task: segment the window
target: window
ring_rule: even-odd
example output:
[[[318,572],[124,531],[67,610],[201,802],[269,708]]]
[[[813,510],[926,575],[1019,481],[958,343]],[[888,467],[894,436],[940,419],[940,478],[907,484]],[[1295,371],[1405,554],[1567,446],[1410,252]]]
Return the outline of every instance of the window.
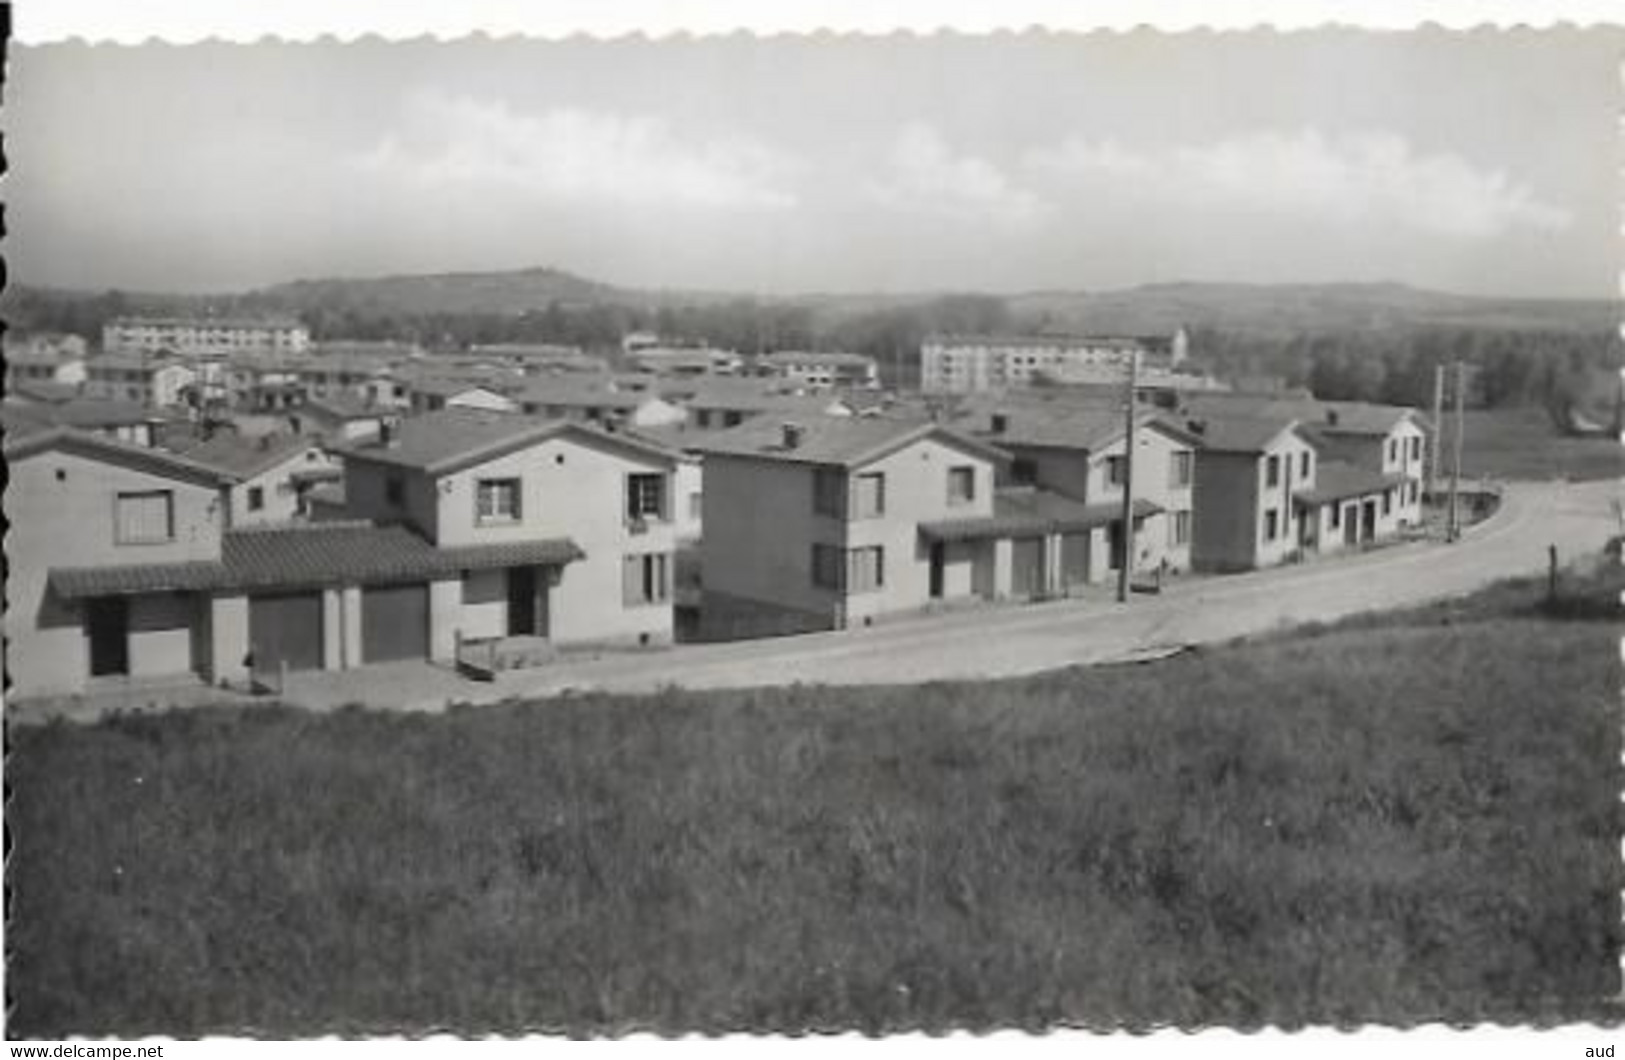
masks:
[[[1303,480],[1307,480],[1311,473],[1312,454],[1307,450],[1303,450],[1300,455],[1299,479]]]
[[[665,476],[657,473],[639,473],[627,475],[626,498],[626,516],[630,521],[661,520],[665,518]]]
[[[699,521],[702,517],[702,493],[698,491],[694,491],[689,494],[689,519],[692,521]]]
[[[975,470],[973,466],[957,466],[949,468],[947,473],[948,503],[952,505],[962,505],[972,503],[975,498]]]
[[[1391,515],[1392,497],[1393,490],[1384,490],[1382,496],[1382,514],[1385,516]]]
[[[1419,485],[1414,479],[1408,485],[1409,502],[1413,504],[1417,503],[1419,492]]]
[[[1279,485],[1281,464],[1279,455],[1270,455],[1266,462],[1266,487],[1274,487]]]
[[[666,603],[671,597],[671,564],[668,555],[663,552],[625,556],[623,564],[623,604],[627,606],[639,606]]]
[[[405,490],[404,481],[400,476],[392,475],[386,480],[385,487],[386,502],[393,506],[402,506],[405,502]]]
[[[174,540],[173,491],[120,492],[116,498],[116,544],[147,544],[168,542]]]
[[[711,424],[711,415],[709,410],[697,410],[695,416],[696,422],[696,426],[702,429],[708,429]]]
[[[1171,454],[1170,459],[1170,477],[1169,484],[1171,488],[1182,488],[1191,486],[1193,475],[1194,453],[1187,451],[1178,451]]]
[[[811,551],[811,575],[814,586],[827,589],[838,590],[842,588],[842,551],[834,546],[823,544],[813,544]]]
[[[1037,482],[1037,469],[1035,461],[1029,458],[1018,457],[1013,460],[1010,466],[1010,472],[1013,483],[1020,485],[1030,485]]]
[[[1422,447],[1422,438],[1413,436],[1410,440],[1410,452],[1412,460],[1420,460],[1422,455],[1421,451]]]
[[[1279,535],[1279,513],[1277,509],[1272,508],[1265,511],[1265,537],[1267,541],[1275,541]]]
[[[1168,523],[1168,543],[1172,546],[1183,546],[1189,544],[1191,539],[1192,513],[1188,510],[1180,510],[1172,513]]]
[[[884,473],[860,473],[854,480],[853,519],[875,518],[883,514],[885,509],[885,484]]]
[[[1388,446],[1388,455],[1390,463],[1398,460],[1398,449],[1399,443],[1397,439],[1390,439]]]
[[[476,485],[476,523],[483,524],[513,523],[520,519],[521,496],[520,480],[516,478],[480,479]]]
[[[1341,513],[1342,505],[1339,503],[1335,503],[1330,506],[1330,527],[1337,530],[1341,524]]]
[[[845,518],[845,498],[844,476],[837,468],[815,468],[813,478],[813,509],[815,514],[837,518]]]
[[[724,413],[723,419],[725,427],[732,427],[737,426],[743,422],[743,413],[736,411],[728,411]]]
[[[1106,457],[1106,481],[1109,486],[1120,486],[1125,484],[1127,467],[1123,455],[1114,455]]]
[[[876,546],[852,549],[847,554],[847,591],[853,593],[873,591],[884,586],[884,557],[882,548]]]
[[[255,486],[249,488],[247,492],[247,507],[249,511],[261,511],[264,507],[264,492],[262,487]]]

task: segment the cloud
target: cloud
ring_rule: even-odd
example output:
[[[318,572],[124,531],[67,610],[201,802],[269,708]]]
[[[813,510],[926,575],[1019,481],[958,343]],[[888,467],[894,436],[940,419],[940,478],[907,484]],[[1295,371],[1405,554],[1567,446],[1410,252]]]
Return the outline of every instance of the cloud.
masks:
[[[890,207],[957,219],[990,221],[999,225],[1025,225],[1048,212],[1048,204],[1030,191],[1013,183],[1000,168],[980,157],[954,154],[934,127],[917,121],[900,130],[882,167],[882,175],[866,184],[870,197]]]
[[[1570,226],[1570,213],[1546,202],[1501,171],[1484,171],[1453,153],[1417,153],[1403,137],[1384,132],[1326,136],[1312,129],[1292,134],[1257,132],[1202,146],[1136,149],[1111,141],[1072,140],[1028,155],[1025,162],[1035,171],[1065,179],[1096,179],[1119,185],[1131,181],[1133,194],[1153,196],[1194,209],[1244,209],[1334,220],[1352,225],[1395,224],[1424,234],[1487,240],[1520,229],[1552,233]]]
[[[559,199],[607,201],[620,204],[721,209],[775,210],[795,206],[797,198],[784,188],[784,178],[794,166],[789,158],[764,146],[741,139],[701,139],[685,137],[656,117],[560,107],[533,114],[518,112],[502,102],[425,92],[410,99],[401,131],[389,134],[352,161],[368,174],[390,173],[427,187],[468,191],[499,190]]]

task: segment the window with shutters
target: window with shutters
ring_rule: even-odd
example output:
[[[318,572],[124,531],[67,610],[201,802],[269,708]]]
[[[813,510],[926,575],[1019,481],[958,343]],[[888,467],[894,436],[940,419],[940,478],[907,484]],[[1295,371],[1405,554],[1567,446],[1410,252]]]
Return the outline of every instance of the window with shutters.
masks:
[[[847,554],[847,592],[858,593],[875,591],[884,586],[884,552],[882,547],[875,546],[851,549]]]
[[[247,494],[247,507],[249,511],[254,512],[263,510],[264,506],[264,491],[262,487],[255,486],[248,489]]]
[[[1272,508],[1265,511],[1265,537],[1267,541],[1275,541],[1279,535],[1279,514],[1276,509]]]
[[[1393,490],[1384,490],[1382,496],[1382,514],[1385,516],[1391,515],[1392,499]]]
[[[814,544],[811,548],[811,580],[815,587],[839,591],[843,586],[843,551],[835,546],[824,544]]]
[[[1281,463],[1279,455],[1269,455],[1266,462],[1266,487],[1274,487],[1280,484]]]
[[[1411,460],[1420,460],[1422,456],[1422,438],[1414,436],[1410,440]]]
[[[1185,488],[1191,486],[1193,475],[1194,453],[1187,451],[1175,451],[1170,456],[1170,477],[1169,482],[1170,488]]]
[[[853,519],[867,519],[876,518],[884,514],[885,506],[885,478],[883,473],[861,473],[854,478]]]
[[[949,505],[954,506],[970,504],[975,500],[975,470],[973,466],[964,465],[948,468],[947,499]]]
[[[665,518],[665,498],[666,476],[656,473],[636,473],[627,475],[626,486],[626,513],[628,520],[635,522],[661,521]]]
[[[521,494],[520,479],[516,478],[480,479],[476,485],[476,523],[480,525],[507,524],[519,522],[521,514]]]
[[[1188,510],[1180,510],[1171,513],[1168,523],[1168,544],[1172,546],[1183,546],[1189,544],[1191,537],[1192,513]]]
[[[173,492],[166,490],[159,491],[121,492],[116,496],[115,539],[117,544],[150,544],[171,542],[174,538]]]
[[[672,568],[669,555],[665,553],[626,555],[623,560],[623,603],[627,606],[646,606],[666,603],[670,600]]]
[[[1113,455],[1107,457],[1105,466],[1106,472],[1106,482],[1108,486],[1121,486],[1125,484],[1127,475],[1127,463],[1124,455]]]
[[[1306,480],[1310,477],[1312,465],[1312,455],[1310,451],[1305,450],[1300,453],[1300,459],[1299,476],[1301,480]]]
[[[814,470],[813,479],[813,509],[815,514],[837,518],[845,518],[846,504],[845,476],[839,469],[819,467]]]

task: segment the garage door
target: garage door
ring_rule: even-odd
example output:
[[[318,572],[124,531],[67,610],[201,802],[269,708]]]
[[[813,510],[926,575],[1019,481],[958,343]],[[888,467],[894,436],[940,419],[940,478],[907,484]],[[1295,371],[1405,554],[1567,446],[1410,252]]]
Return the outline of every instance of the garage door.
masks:
[[[322,665],[323,629],[321,592],[251,596],[249,600],[249,637],[255,672],[266,673],[277,671],[284,662],[289,670],[319,669]]]
[[[428,617],[428,587],[422,584],[366,587],[362,588],[362,659],[365,663],[427,658],[429,646]]]
[[[1012,543],[1012,595],[1019,597],[1034,597],[1041,593],[1044,583],[1044,565],[1043,538],[1033,537],[1016,539]]]

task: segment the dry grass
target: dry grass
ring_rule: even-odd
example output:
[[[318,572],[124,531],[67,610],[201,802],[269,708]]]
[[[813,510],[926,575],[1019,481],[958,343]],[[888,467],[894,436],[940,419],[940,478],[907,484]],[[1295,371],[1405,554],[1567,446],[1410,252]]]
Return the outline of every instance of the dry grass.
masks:
[[[1625,446],[1608,437],[1571,437],[1559,433],[1546,411],[1534,407],[1492,410],[1477,410],[1464,413],[1463,471],[1470,479],[1486,475],[1492,478],[1516,480],[1546,480],[1553,479],[1590,480],[1625,477]]]
[[[1620,783],[1615,630],[1606,622],[1557,622],[1524,608],[1525,597],[1488,594],[1442,621],[1434,611],[1219,649],[1140,668],[918,687],[579,698],[421,716],[224,709],[12,730],[10,971],[14,1034],[242,1031],[624,1029],[1108,1025],[1611,1018],[1618,988]]]

